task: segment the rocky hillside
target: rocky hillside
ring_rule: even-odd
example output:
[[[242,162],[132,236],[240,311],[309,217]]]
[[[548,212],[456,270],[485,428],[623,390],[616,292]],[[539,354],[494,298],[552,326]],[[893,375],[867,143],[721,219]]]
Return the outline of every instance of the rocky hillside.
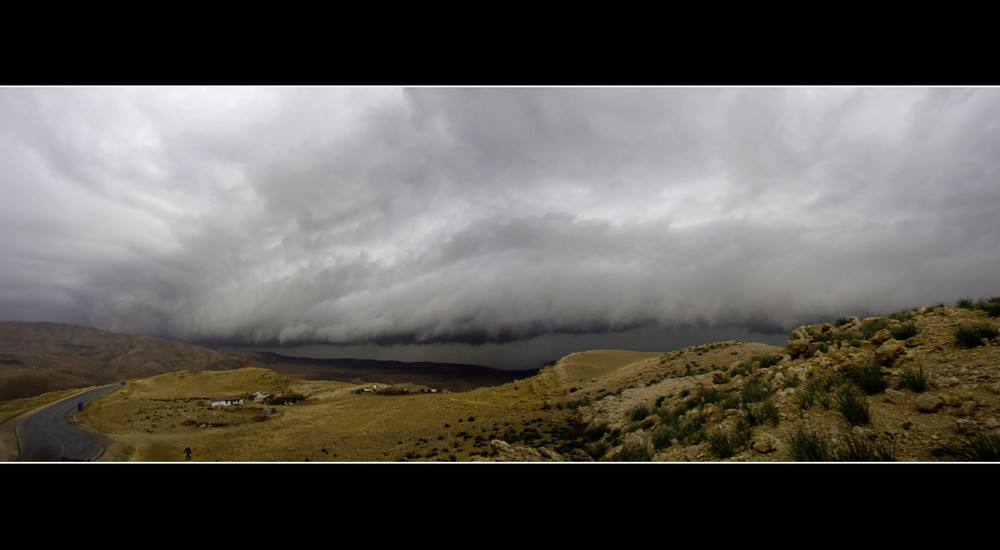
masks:
[[[249,365],[247,359],[188,344],[142,335],[120,334],[72,324],[41,322],[8,322],[0,322],[0,401],[39,394],[48,391],[120,382],[124,379],[145,377],[184,369],[219,370],[240,368]]]
[[[100,461],[181,461],[184,447],[196,449],[196,461],[589,461],[754,462],[801,461],[1000,461],[1000,299],[961,302],[954,307],[928,306],[884,316],[840,319],[793,329],[784,347],[748,342],[716,342],[665,353],[601,350],[573,353],[525,379],[458,392],[429,392],[429,388],[372,378],[361,383],[302,380],[272,372],[271,366],[214,372],[182,371],[135,381],[85,407],[77,419],[114,440]],[[246,406],[214,408],[210,401],[221,396],[245,396]],[[257,403],[254,398],[262,390],[282,397],[279,403]],[[380,392],[359,392],[378,385]]]
[[[1000,460],[1000,347],[996,317],[1000,307],[1000,298],[975,302],[964,300],[955,307],[927,306],[882,317],[850,318],[796,328],[784,348],[739,342],[715,343],[663,354],[623,354],[588,352],[570,355],[538,375],[565,380],[567,405],[578,413],[574,447],[595,460],[638,461],[882,461]],[[536,454],[546,460],[566,460],[568,455],[547,448]],[[497,445],[514,458],[518,446]]]

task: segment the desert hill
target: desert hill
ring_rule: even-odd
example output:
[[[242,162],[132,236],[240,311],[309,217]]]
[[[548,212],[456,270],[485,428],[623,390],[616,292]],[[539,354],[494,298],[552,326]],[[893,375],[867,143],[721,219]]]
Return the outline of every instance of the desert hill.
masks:
[[[425,385],[391,384],[376,377],[357,383],[297,379],[262,368],[167,373],[134,382],[93,402],[76,419],[102,432],[111,441],[101,461],[178,461],[184,448],[192,447],[194,461],[629,461],[714,462],[999,460],[1000,452],[1000,346],[997,316],[1000,299],[921,307],[884,316],[843,318],[793,329],[784,348],[749,342],[716,342],[665,353],[601,350],[573,353],[525,379],[458,392],[430,393]],[[213,408],[209,402],[225,395],[246,397],[244,406]],[[261,391],[273,397],[267,402],[252,401]],[[379,392],[359,391],[379,385]]]
[[[127,335],[71,324],[40,322],[29,323],[7,321],[0,324],[0,401],[62,389],[114,383],[130,378],[140,378],[180,369],[225,370],[248,366],[248,359],[220,353],[205,348],[143,335]]]
[[[412,382],[458,391],[510,381],[534,374],[535,370],[517,371],[501,371],[482,366],[345,359],[308,359],[230,349],[218,350],[146,335],[121,334],[78,325],[43,322],[8,322],[0,322],[0,402],[64,389],[108,384],[183,370],[229,370],[252,366],[264,366],[274,371],[309,380],[337,380],[353,382],[369,378],[374,371],[386,382]]]

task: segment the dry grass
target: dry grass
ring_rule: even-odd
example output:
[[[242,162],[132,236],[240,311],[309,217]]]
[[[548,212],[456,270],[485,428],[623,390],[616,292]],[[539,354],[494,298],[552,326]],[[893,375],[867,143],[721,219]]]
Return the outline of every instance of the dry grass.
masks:
[[[139,381],[94,403],[79,415],[81,420],[105,432],[117,441],[101,460],[158,461],[183,461],[183,448],[192,448],[192,461],[356,461],[447,460],[454,455],[456,460],[468,461],[488,450],[486,442],[508,432],[522,433],[529,425],[547,427],[568,422],[569,410],[554,406],[542,380],[526,381],[456,393],[412,393],[405,395],[353,394],[349,391],[359,385],[336,382],[293,380],[263,369],[248,368],[235,371],[167,374]],[[294,405],[278,405],[274,414],[264,415],[264,405],[248,402],[245,406],[213,410],[206,406],[208,397],[247,394],[262,390],[277,394],[285,391],[305,394],[306,400]]]

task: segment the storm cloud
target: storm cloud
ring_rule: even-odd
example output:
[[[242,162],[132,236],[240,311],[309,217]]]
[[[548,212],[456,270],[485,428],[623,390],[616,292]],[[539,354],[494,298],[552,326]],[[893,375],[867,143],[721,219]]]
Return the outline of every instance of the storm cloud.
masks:
[[[1000,88],[608,88],[98,87],[0,89],[0,258],[0,318],[60,321],[196,341],[253,344],[474,344],[515,342],[549,334],[597,334],[649,327],[738,326],[774,333],[817,319],[1000,294]]]

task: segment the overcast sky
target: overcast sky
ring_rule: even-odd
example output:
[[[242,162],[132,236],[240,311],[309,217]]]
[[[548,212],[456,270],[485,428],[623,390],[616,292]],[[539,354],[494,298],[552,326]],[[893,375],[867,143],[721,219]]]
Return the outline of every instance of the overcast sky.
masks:
[[[59,321],[195,341],[258,344],[489,344],[529,342],[541,335],[663,330],[689,325],[749,327],[764,332],[788,331],[801,323],[870,311],[888,313],[924,304],[1000,295],[1000,88],[610,88],[90,87],[86,88],[0,88],[0,319]]]

